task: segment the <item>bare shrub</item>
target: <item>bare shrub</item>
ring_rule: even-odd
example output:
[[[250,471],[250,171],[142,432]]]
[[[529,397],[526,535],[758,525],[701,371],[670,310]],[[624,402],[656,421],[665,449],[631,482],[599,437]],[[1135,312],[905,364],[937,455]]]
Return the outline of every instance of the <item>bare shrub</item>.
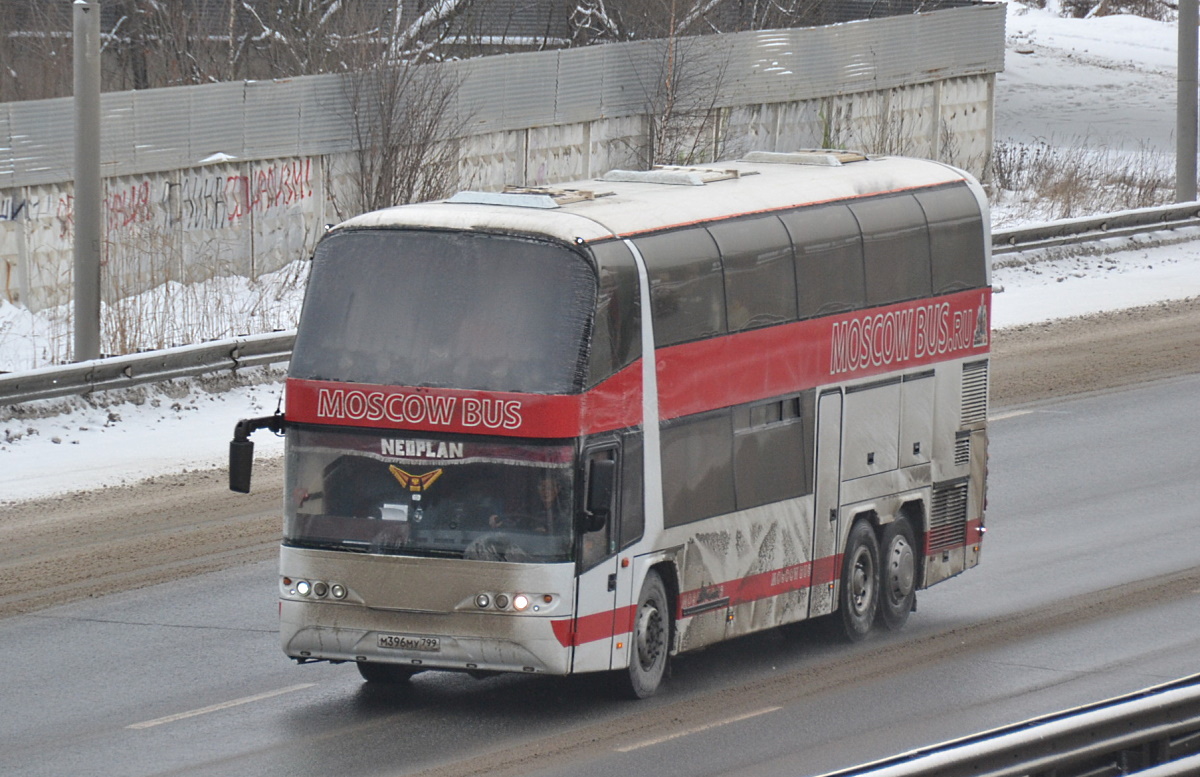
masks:
[[[724,153],[725,129],[722,123],[723,111],[715,104],[728,66],[728,60],[719,47],[706,45],[711,39],[675,35],[647,43],[656,47],[657,55],[649,72],[643,74],[640,83],[645,100],[645,114],[647,118],[645,147],[632,149],[638,164],[647,169],[657,165],[688,165],[717,159]]]
[[[1132,153],[1105,149],[1088,148],[1083,144],[1052,146],[1044,141],[1032,144],[1002,142],[995,145],[992,162],[993,203],[1013,206],[1014,202],[1027,204],[1027,210],[1039,218],[1058,219],[1171,203],[1174,193],[1172,161],[1164,154],[1144,148]]]
[[[1114,15],[1134,15],[1158,21],[1172,21],[1175,17],[1178,6],[1169,4],[1163,0],[1062,0],[1061,6],[1063,15],[1075,18],[1087,18]]]

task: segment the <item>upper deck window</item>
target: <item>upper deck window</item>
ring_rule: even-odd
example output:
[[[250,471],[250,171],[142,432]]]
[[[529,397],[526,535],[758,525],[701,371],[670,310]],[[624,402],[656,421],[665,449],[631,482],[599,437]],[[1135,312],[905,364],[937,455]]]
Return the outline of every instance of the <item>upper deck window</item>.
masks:
[[[426,230],[366,229],[335,233],[321,242],[316,251],[290,369],[291,377],[388,385],[425,386],[536,393],[570,393],[582,390],[586,374],[587,341],[596,299],[596,275],[586,259],[564,246],[511,236]]]

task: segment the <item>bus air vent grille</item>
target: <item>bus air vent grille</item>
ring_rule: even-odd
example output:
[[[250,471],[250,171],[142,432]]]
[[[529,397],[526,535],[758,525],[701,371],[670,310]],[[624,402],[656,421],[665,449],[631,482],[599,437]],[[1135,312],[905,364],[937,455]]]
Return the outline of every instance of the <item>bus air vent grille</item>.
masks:
[[[959,466],[968,464],[970,460],[970,432],[960,432],[956,434],[954,448],[954,465]]]
[[[963,364],[962,403],[962,424],[968,424],[977,423],[985,421],[987,416],[988,384],[988,365],[986,361]]]
[[[930,529],[928,540],[928,552],[932,553],[963,546],[966,541],[967,507],[968,486],[966,480],[958,483],[942,486],[935,486],[933,490]]]

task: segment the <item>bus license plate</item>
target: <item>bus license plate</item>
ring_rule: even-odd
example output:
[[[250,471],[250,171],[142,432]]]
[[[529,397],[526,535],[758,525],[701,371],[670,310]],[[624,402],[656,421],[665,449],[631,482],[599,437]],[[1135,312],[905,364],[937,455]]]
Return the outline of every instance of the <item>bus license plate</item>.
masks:
[[[440,652],[440,639],[435,637],[388,634],[379,634],[377,643],[379,648],[384,648],[430,652]]]

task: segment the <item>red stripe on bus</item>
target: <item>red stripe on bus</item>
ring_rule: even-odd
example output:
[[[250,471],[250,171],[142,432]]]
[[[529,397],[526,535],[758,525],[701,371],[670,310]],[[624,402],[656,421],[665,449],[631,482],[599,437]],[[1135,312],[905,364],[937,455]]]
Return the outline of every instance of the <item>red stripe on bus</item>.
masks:
[[[620,608],[582,616],[574,619],[553,620],[551,623],[554,634],[563,647],[570,647],[610,638],[631,632],[636,607],[632,605]]]
[[[983,289],[759,329],[660,349],[657,354],[660,418],[668,419],[777,396],[797,391],[987,353],[989,349],[990,289]]]
[[[988,353],[990,288],[732,334],[657,350],[660,418],[669,419],[778,396],[810,388]],[[582,395],[552,395],[388,386],[293,379],[287,381],[287,416],[291,421],[389,429],[546,438],[567,438],[640,425],[642,417],[641,359]]]

